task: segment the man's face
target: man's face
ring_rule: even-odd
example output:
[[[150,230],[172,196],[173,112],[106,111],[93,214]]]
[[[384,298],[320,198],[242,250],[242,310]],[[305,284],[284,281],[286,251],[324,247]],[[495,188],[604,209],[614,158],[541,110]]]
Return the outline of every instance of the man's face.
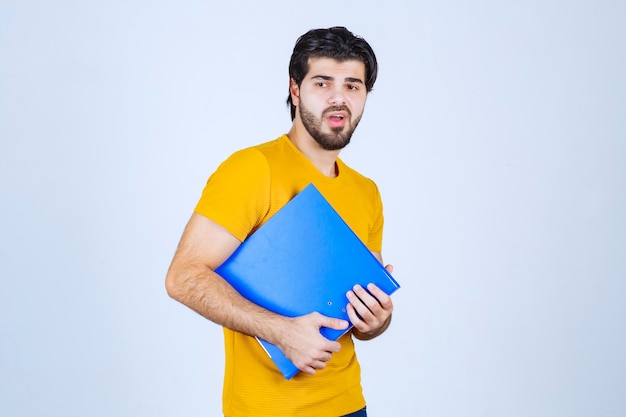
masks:
[[[309,70],[299,87],[292,85],[292,97],[296,95],[294,103],[297,107],[298,116],[306,130],[321,147],[326,150],[338,150],[344,148],[348,143],[362,116],[367,96],[365,82],[365,66],[361,61],[353,60],[339,62],[331,58],[311,58],[309,62]]]

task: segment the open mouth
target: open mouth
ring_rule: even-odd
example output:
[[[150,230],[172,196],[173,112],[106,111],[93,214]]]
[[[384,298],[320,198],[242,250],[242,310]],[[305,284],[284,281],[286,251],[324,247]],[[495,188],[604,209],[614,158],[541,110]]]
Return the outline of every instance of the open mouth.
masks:
[[[345,121],[347,120],[347,116],[345,113],[339,112],[334,112],[329,114],[326,118],[327,122],[333,127],[341,126],[344,125]]]

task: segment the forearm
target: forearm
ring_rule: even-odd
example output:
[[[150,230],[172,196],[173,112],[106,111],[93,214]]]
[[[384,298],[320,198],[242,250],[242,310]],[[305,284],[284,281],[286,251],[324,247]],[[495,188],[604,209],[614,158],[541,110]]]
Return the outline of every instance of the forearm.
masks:
[[[211,321],[236,331],[261,338],[278,346],[299,369],[309,374],[314,374],[317,369],[323,369],[334,352],[339,352],[341,345],[337,342],[329,341],[322,336],[318,330],[322,327],[329,327],[338,330],[345,329],[349,323],[342,320],[322,316],[318,312],[295,318],[289,318],[268,311],[242,297],[231,285],[208,267],[188,268],[176,274],[175,262],[167,276],[166,283],[168,294],[173,298],[189,307]]]
[[[238,293],[227,281],[213,271],[236,250],[241,243],[238,239],[224,228],[209,219],[194,213],[189,221],[166,276],[166,287],[169,295],[211,321],[238,332],[261,338],[279,347],[298,368],[309,374],[315,373],[316,369],[323,369],[333,353],[339,351],[341,344],[324,338],[319,331],[322,326],[340,330],[345,329],[349,323],[342,320],[326,317],[316,313],[290,318],[273,313],[251,302]]]
[[[271,312],[251,302],[242,296],[226,281],[207,266],[201,265],[192,267],[178,268],[174,261],[166,277],[166,286],[168,294],[173,298],[215,323],[233,330],[253,336],[257,336],[269,341],[275,343],[279,337],[278,333],[286,318]]]

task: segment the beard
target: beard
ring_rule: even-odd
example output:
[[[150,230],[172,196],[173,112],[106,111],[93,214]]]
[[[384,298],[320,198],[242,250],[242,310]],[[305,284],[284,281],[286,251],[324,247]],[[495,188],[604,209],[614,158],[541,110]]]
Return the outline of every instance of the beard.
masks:
[[[361,116],[357,117],[352,123],[352,114],[346,106],[331,106],[324,111],[319,119],[313,113],[308,110],[301,103],[298,107],[301,119],[306,130],[320,146],[323,150],[338,150],[342,149],[349,144],[353,133],[360,121]],[[323,129],[325,116],[329,113],[344,110],[347,114],[347,120],[345,125],[340,127],[331,127],[329,132],[324,132]]]

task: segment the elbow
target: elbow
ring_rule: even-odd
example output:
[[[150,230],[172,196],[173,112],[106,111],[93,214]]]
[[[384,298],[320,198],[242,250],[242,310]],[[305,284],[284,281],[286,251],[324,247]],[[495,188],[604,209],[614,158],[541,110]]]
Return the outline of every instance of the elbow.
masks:
[[[180,281],[178,278],[177,274],[175,274],[171,267],[166,274],[165,283],[165,288],[168,296],[175,300],[180,301],[181,287]]]

